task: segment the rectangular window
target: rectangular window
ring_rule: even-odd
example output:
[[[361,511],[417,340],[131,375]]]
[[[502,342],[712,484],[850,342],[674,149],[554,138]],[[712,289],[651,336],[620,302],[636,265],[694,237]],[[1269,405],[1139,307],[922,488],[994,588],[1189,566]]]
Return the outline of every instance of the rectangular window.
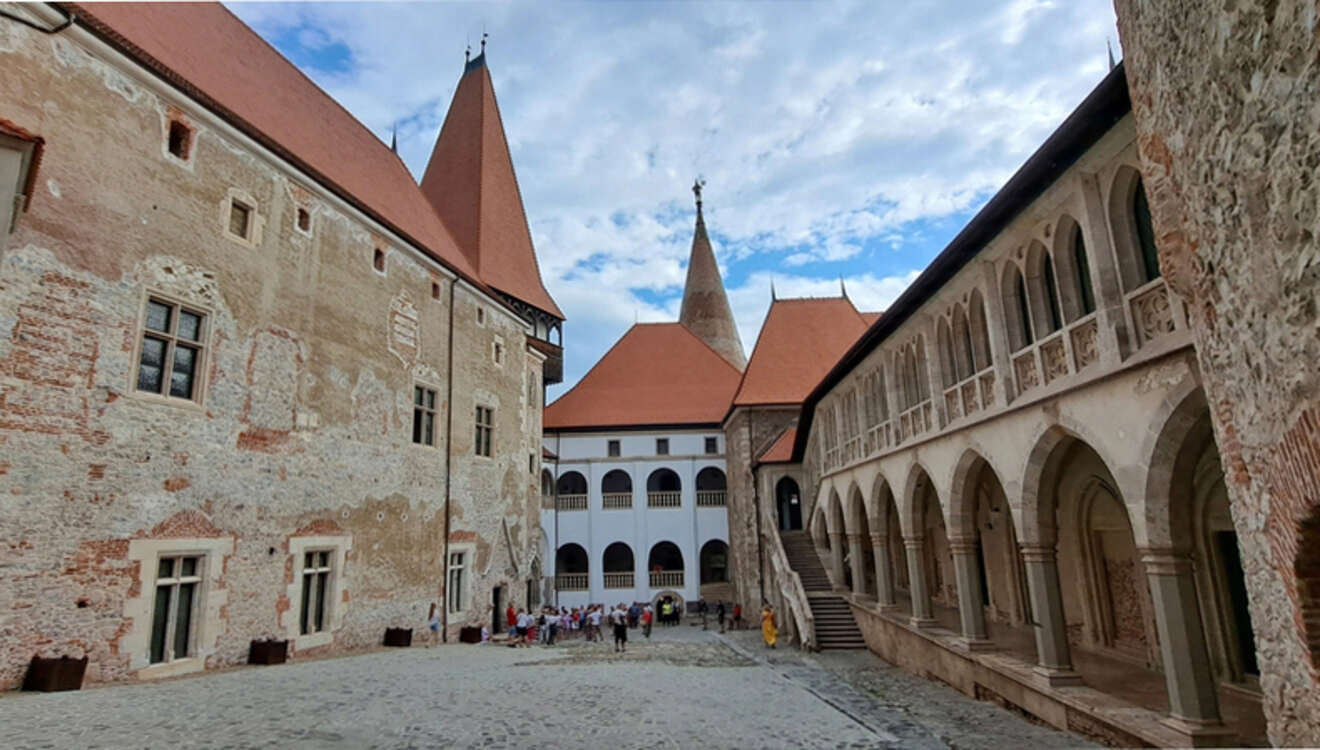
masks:
[[[193,629],[200,591],[203,558],[199,554],[160,557],[158,563],[150,645],[150,662],[154,664],[186,658],[192,653]]]
[[[306,208],[298,207],[296,214],[297,228],[303,232],[310,232],[310,213]]]
[[[620,440],[609,440],[607,444],[607,455],[610,457],[619,457],[621,454],[621,449]]]
[[[529,454],[528,469],[529,467],[529,474],[535,476],[536,472],[535,461],[535,454]]]
[[[412,442],[416,444],[431,446],[435,446],[435,438],[434,429],[436,413],[436,391],[419,386],[415,386]]]
[[[203,370],[204,339],[206,315],[177,304],[155,298],[148,298],[135,387],[141,391],[188,400],[199,400],[200,392],[198,381]]]
[[[450,613],[460,613],[465,609],[464,604],[465,552],[451,552],[449,556],[448,567],[447,600]]]
[[[669,455],[669,440],[666,438],[660,438],[656,440],[656,455]]]
[[[716,437],[705,437],[705,454],[718,454],[718,442]]]
[[[192,132],[183,122],[176,120],[170,120],[167,138],[167,146],[170,154],[185,161],[189,158],[191,148]]]
[[[493,356],[494,362],[498,365],[503,363],[503,344],[497,340],[493,345]]]
[[[490,457],[493,431],[493,409],[488,407],[476,406],[475,442],[474,447],[476,455]]]
[[[329,586],[332,564],[332,552],[328,550],[305,551],[303,563],[300,626],[300,633],[304,635],[323,632],[328,624],[328,602],[330,591]]]
[[[251,207],[237,201],[231,199],[229,219],[229,232],[234,235],[243,239],[248,239],[249,235],[251,220]]]

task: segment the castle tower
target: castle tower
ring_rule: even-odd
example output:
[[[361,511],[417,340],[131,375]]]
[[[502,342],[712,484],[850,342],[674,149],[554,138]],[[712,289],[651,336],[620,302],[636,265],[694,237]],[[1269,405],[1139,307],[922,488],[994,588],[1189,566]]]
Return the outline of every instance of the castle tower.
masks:
[[[746,359],[716,261],[709,240],[703,217],[701,194],[702,184],[698,180],[692,188],[696,197],[697,217],[679,320],[678,321],[740,371],[746,368]]]

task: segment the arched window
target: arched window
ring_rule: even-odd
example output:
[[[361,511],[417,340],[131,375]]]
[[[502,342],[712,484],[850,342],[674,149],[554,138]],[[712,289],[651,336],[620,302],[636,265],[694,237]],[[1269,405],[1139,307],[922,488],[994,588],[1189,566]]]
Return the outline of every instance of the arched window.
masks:
[[[543,469],[541,473],[541,494],[545,497],[553,496],[555,483],[551,474],[548,470]]]
[[[718,468],[714,467],[706,467],[697,474],[696,481],[697,491],[717,491],[726,489],[726,478],[725,473]]]
[[[987,325],[985,315],[983,299],[979,290],[974,290],[971,295],[968,308],[969,327],[972,341],[973,367],[973,372],[980,372],[991,365],[991,358]]]
[[[943,386],[947,389],[962,378],[957,369],[957,364],[947,320],[941,318],[938,328],[937,339],[940,355],[940,361],[942,373]]]
[[[1014,263],[1010,263],[1004,278],[1004,307],[1009,320],[1009,331],[1012,350],[1016,352],[1032,344],[1034,340],[1025,281],[1020,268]]]
[[[615,469],[606,473],[602,479],[602,494],[627,493],[632,493],[632,485],[631,478],[626,471]]]
[[[914,344],[914,375],[917,384],[918,402],[924,401],[930,398],[926,350],[923,337],[919,334]]]
[[[953,334],[955,349],[955,362],[957,373],[957,380],[961,381],[971,376],[978,369],[975,365],[974,349],[967,317],[961,305],[956,305],[953,316]]]
[[[647,492],[677,492],[681,491],[681,482],[679,477],[674,471],[664,468],[656,470],[649,475],[647,482]]]
[[[1051,256],[1046,251],[1042,258],[1041,270],[1046,297],[1047,308],[1047,319],[1050,325],[1049,333],[1059,330],[1062,326],[1062,317],[1055,273]]]
[[[570,543],[562,546],[557,550],[556,559],[556,574],[584,574],[589,572],[589,566],[587,554],[584,548],[578,544]]]
[[[622,542],[614,542],[607,546],[603,554],[603,570],[607,573],[630,573],[634,571],[635,565],[633,552],[629,546]]]
[[[1095,300],[1083,234],[1080,226],[1075,226],[1073,231],[1072,246],[1073,263],[1078,296],[1082,316],[1088,315],[1096,310]]]
[[[656,544],[651,549],[648,560],[648,569],[653,572],[662,571],[684,571],[684,563],[682,554],[678,546],[671,542],[664,541]]]
[[[584,495],[588,492],[586,479],[581,473],[574,471],[569,471],[559,477],[557,484],[558,492],[559,496],[568,495]]]
[[[1161,276],[1152,219],[1148,202],[1142,179],[1138,176],[1132,200],[1132,212],[1145,282],[1149,282]]]

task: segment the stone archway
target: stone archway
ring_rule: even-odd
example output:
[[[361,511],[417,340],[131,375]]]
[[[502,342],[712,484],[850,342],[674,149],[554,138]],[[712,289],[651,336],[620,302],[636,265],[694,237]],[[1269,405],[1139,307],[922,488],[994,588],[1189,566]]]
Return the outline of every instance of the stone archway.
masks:
[[[799,486],[792,477],[786,476],[777,481],[775,491],[778,526],[780,531],[795,531],[803,529],[802,506]]]

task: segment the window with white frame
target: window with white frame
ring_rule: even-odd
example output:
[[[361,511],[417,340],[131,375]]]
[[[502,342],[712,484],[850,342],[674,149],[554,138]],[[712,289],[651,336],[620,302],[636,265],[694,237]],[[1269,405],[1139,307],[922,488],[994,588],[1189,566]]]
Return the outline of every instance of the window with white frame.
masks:
[[[201,593],[203,555],[164,555],[158,559],[150,642],[150,662],[154,664],[187,658],[192,655],[195,639],[195,626]]]
[[[334,559],[332,550],[314,550],[305,552],[303,557],[301,602],[300,611],[300,634],[304,635],[323,632],[329,625],[330,580]]]
[[[152,296],[148,298],[144,318],[136,381],[136,390],[185,400],[200,401],[201,390],[199,386],[203,370],[204,340],[207,318],[204,313],[174,302]]]
[[[465,594],[466,552],[456,551],[451,551],[448,559],[447,598],[449,613],[462,613],[465,608]]]
[[[474,450],[476,455],[487,457],[492,456],[493,416],[493,409],[488,407],[476,406],[475,425],[475,435]]]

